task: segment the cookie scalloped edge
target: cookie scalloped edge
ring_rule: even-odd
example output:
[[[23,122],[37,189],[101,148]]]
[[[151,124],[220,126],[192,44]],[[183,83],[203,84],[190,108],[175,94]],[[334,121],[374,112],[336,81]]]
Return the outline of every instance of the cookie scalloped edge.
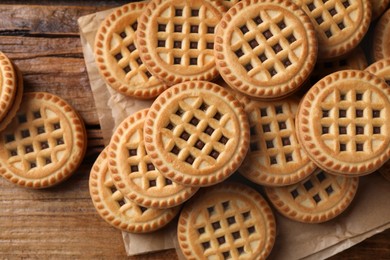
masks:
[[[372,64],[365,69],[365,71],[367,71],[377,76],[377,74],[381,72],[384,69],[388,69],[390,72],[390,57],[386,59],[382,59]],[[380,77],[379,75],[378,77]]]
[[[147,152],[151,158],[153,163],[164,176],[184,185],[193,186],[208,186],[222,181],[235,172],[241,164],[245,157],[249,147],[249,123],[245,112],[239,101],[228,91],[214,83],[203,81],[190,81],[188,82],[183,82],[174,86],[173,86],[161,94],[152,105],[145,120],[144,131],[145,147]],[[241,132],[240,140],[237,146],[238,151],[232,156],[232,160],[215,174],[210,176],[187,176],[175,170],[171,170],[164,160],[159,157],[159,151],[157,150],[155,145],[156,141],[153,135],[154,130],[153,126],[158,116],[159,112],[163,109],[164,105],[169,102],[183,91],[192,90],[196,90],[194,89],[210,91],[224,99],[230,103],[232,110],[236,112],[237,119],[240,125]]]
[[[12,63],[8,57],[4,53],[0,51],[0,69],[2,85],[0,87],[0,120],[2,120],[6,117],[9,110],[13,103],[15,96],[17,85],[17,76],[14,68]]]
[[[276,234],[276,225],[275,218],[270,206],[264,198],[257,191],[252,188],[243,184],[231,182],[226,182],[216,186],[208,187],[210,193],[212,193],[216,190],[229,191],[240,194],[241,196],[244,195],[250,200],[257,204],[259,209],[263,213],[262,216],[266,224],[269,223],[267,231],[267,237],[264,243],[266,245],[261,252],[260,259],[265,259],[270,253],[272,249],[275,242]],[[193,204],[202,203],[199,200],[208,195],[208,190],[204,190],[204,192],[196,194],[192,200],[187,204],[183,208],[180,214],[178,222],[177,232],[177,236],[179,243],[180,249],[187,259],[192,260],[198,259],[198,256],[194,256],[191,247],[191,243],[190,239],[186,234],[186,226],[190,224],[189,222],[190,212]]]
[[[165,1],[163,0],[152,0],[148,5],[146,9],[143,13],[138,20],[138,25],[136,37],[140,57],[142,61],[149,71],[158,78],[170,86],[181,83],[187,81],[203,81],[211,80],[217,77],[219,73],[215,65],[209,70],[197,75],[176,75],[172,72],[158,65],[153,59],[151,55],[148,47],[147,34],[148,27],[150,27],[151,18],[155,10],[157,10],[159,5]],[[212,0],[208,0],[209,4],[213,6],[216,10],[220,12],[222,17],[226,10],[226,7],[220,1]]]
[[[60,183],[71,176],[76,170],[81,163],[86,152],[87,144],[87,135],[84,123],[79,114],[63,99],[53,94],[45,92],[29,92],[24,94],[22,101],[26,98],[41,100],[45,102],[49,102],[61,111],[68,120],[72,133],[71,133],[73,142],[72,150],[70,155],[66,162],[56,171],[49,175],[41,179],[32,180],[17,176],[11,171],[7,165],[7,162],[0,160],[0,175],[17,185],[30,188],[39,189],[50,187]],[[76,152],[72,154],[72,153],[76,148]]]
[[[142,233],[151,232],[161,228],[167,224],[179,213],[180,207],[173,208],[168,210],[164,217],[158,220],[152,221],[149,223],[140,224],[130,223],[126,223],[117,215],[111,212],[105,205],[100,196],[99,189],[99,176],[104,167],[108,167],[103,164],[107,163],[108,157],[107,150],[109,149],[106,147],[101,153],[97,159],[92,167],[90,174],[89,183],[89,189],[91,198],[94,205],[99,214],[105,221],[111,225],[116,228],[127,232],[136,233]],[[111,174],[108,171],[107,174]]]
[[[299,212],[293,208],[287,203],[277,195],[276,189],[284,189],[287,187],[265,187],[265,191],[268,198],[279,213],[290,219],[304,223],[321,223],[332,219],[344,212],[346,208],[350,205],[354,198],[358,188],[359,177],[342,177],[347,179],[345,180],[352,183],[350,188],[342,199],[340,204],[335,208],[326,212],[319,212],[314,214],[306,213]]]
[[[359,165],[344,165],[341,163],[334,162],[334,158],[326,155],[316,145],[315,137],[310,135],[310,119],[307,118],[310,114],[316,96],[329,84],[341,79],[358,77],[363,78],[370,82],[385,94],[390,102],[390,89],[386,83],[381,79],[370,73],[365,71],[353,70],[343,70],[331,74],[325,77],[316,83],[302,99],[296,115],[297,135],[298,139],[308,155],[317,165],[323,169],[334,174],[353,176],[359,176],[366,175],[375,171],[390,158],[390,145],[377,159],[372,159]]]
[[[108,167],[114,182],[118,189],[122,191],[125,196],[136,203],[145,207],[162,208],[168,208],[176,206],[182,203],[191,197],[199,189],[194,187],[188,187],[178,194],[175,194],[174,198],[147,198],[141,195],[129,188],[126,189],[126,180],[122,176],[119,171],[117,166],[119,163],[116,158],[119,152],[118,149],[120,145],[121,138],[127,131],[132,125],[140,120],[145,119],[149,109],[143,109],[130,116],[121,123],[116,130],[112,137],[109,145],[108,154]]]
[[[141,99],[148,99],[153,98],[157,96],[167,88],[168,86],[162,83],[154,87],[142,89],[135,89],[128,86],[122,83],[114,76],[112,74],[105,61],[104,55],[105,51],[103,50],[104,46],[104,41],[108,35],[111,27],[115,25],[116,20],[121,18],[122,16],[129,15],[126,13],[133,11],[139,11],[143,10],[147,6],[147,2],[134,2],[122,6],[116,9],[110,14],[109,14],[101,24],[95,37],[94,51],[96,64],[99,71],[106,83],[115,90],[124,95]],[[136,41],[133,42],[137,45]]]
[[[316,62],[318,46],[316,33],[310,19],[305,12],[292,2],[283,0],[277,0],[273,1],[269,0],[243,0],[232,7],[223,17],[216,31],[214,48],[214,52],[216,59],[217,68],[225,81],[232,87],[252,97],[264,99],[269,99],[282,98],[291,93],[299,89],[299,88],[309,76],[313,69]],[[257,3],[273,4],[280,5],[284,8],[290,8],[291,13],[298,14],[297,18],[306,29],[309,50],[307,59],[304,62],[308,65],[303,66],[294,78],[288,81],[278,85],[265,87],[265,88],[258,86],[255,87],[247,84],[234,74],[230,68],[231,64],[228,64],[225,60],[225,54],[226,50],[224,46],[223,34],[223,30],[227,27],[229,22],[244,8]]]

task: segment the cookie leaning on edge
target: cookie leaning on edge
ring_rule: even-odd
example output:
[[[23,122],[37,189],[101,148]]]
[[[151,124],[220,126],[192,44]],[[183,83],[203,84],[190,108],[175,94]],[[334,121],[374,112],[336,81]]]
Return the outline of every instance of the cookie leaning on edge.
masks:
[[[59,97],[49,93],[39,92],[25,93],[20,108],[10,124],[0,133],[0,174],[7,179],[20,186],[35,188],[44,188],[58,184],[73,174],[83,159],[86,150],[87,142],[86,132],[83,121],[75,110],[65,101]]]
[[[268,204],[258,192],[248,186],[237,183],[222,183],[205,189],[201,192],[197,194],[184,206],[179,218],[177,234],[180,248],[187,259],[265,259],[270,253],[275,242],[276,230],[275,220],[271,209]]]
[[[0,52],[0,121],[6,117],[8,112],[11,108],[14,102],[15,97],[17,90],[18,85],[16,72],[12,63],[9,59],[4,53]]]
[[[90,193],[94,206],[101,217],[107,222],[116,228],[120,229],[127,232],[138,233],[144,233],[154,231],[161,228],[167,224],[178,214],[180,207],[176,207],[168,209],[160,209],[146,208],[124,198],[124,196],[115,186],[110,174],[109,175],[107,148],[105,148],[96,160],[91,170],[89,181],[89,187]]]
[[[239,101],[228,91],[213,83],[202,81],[192,81],[178,84],[163,92],[153,103],[146,118],[144,128],[145,147],[153,163],[160,172],[166,177],[184,185],[195,186],[208,186],[222,181],[232,174],[241,164],[247,152],[249,143],[249,129],[247,117]]]
[[[94,48],[95,58],[99,71],[109,86],[120,93],[125,95],[143,99],[153,98],[158,95],[168,87],[149,72],[146,68],[139,56],[139,51],[135,39],[137,27],[137,19],[146,8],[147,3],[139,2],[128,4],[114,10],[102,23],[97,33]]]
[[[172,181],[164,177],[155,167],[151,161],[150,157],[146,152],[144,142],[144,123],[148,109],[144,109],[129,116],[121,123],[115,131],[111,139],[108,152],[109,156],[109,162],[108,166],[115,185],[125,196],[136,203],[145,207],[167,208],[179,205],[192,196],[198,189],[194,187],[183,186]]]
[[[390,138],[389,134],[390,128],[390,88],[383,80],[367,72],[354,70],[345,70],[328,75],[313,86],[302,100],[298,109],[296,121],[297,127],[297,135],[301,144],[313,161],[321,168],[327,172],[334,174],[343,174],[349,176],[357,176],[372,173],[384,164],[390,158]]]

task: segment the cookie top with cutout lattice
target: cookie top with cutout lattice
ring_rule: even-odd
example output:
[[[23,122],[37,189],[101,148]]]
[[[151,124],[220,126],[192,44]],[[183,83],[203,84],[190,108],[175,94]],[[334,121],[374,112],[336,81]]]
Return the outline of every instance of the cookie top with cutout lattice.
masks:
[[[216,77],[218,73],[216,69],[213,51],[214,43],[214,33],[217,25],[221,18],[225,8],[219,1],[209,0],[191,0],[187,1],[175,0],[164,1],[160,0],[153,0],[149,4],[143,14],[139,19],[139,25],[137,33],[137,41],[139,48],[141,58],[152,73],[170,85],[190,80],[210,80]]]
[[[171,87],[160,95],[151,106],[145,121],[144,129],[145,147],[153,163],[162,174],[176,182],[191,186],[208,186],[222,181],[234,172],[241,164],[248,149],[249,139],[249,129],[246,114],[237,99],[223,88],[213,83],[202,81],[194,81],[190,82],[184,82]]]
[[[352,177],[338,176],[330,174],[318,169],[314,174],[299,183],[282,187],[266,187],[265,190],[267,195],[271,202],[278,211],[285,216],[293,220],[306,223],[319,223],[327,221],[342,213],[351,203],[356,193],[359,179],[358,177]]]
[[[144,124],[148,109],[144,109],[134,114],[125,119],[118,127],[115,131],[111,140],[109,148],[109,167],[115,184],[124,195],[138,204],[146,207],[169,208],[180,204],[191,197],[198,189],[193,187],[189,187],[178,184],[164,177],[155,167],[145,149],[143,132]]]
[[[305,178],[312,173],[316,168],[315,164],[310,160],[308,156],[299,143],[296,134],[295,117],[299,102],[297,98],[291,97],[278,101],[266,102],[251,100],[246,97],[240,100],[244,107],[248,117],[250,129],[250,146],[249,151],[243,163],[240,168],[240,173],[247,178],[256,183],[268,186],[283,186],[295,183]]]
[[[385,80],[388,85],[390,86],[390,58],[388,58],[386,59],[380,60],[372,64],[368,67],[365,70]]]
[[[233,6],[223,17],[217,29],[215,48],[216,63],[221,75],[230,86],[250,96],[263,99],[273,99],[282,97],[297,90],[306,79],[314,67],[317,55],[317,42],[314,29],[308,16],[296,5],[288,1],[280,0],[275,1],[265,0],[244,0]]]
[[[318,40],[318,57],[324,59],[333,58],[345,54],[355,48],[363,38],[369,27],[371,20],[371,0],[293,0],[293,2],[300,6],[309,16],[315,28]]]
[[[21,106],[13,120],[0,135],[0,171],[1,175],[12,182],[21,186],[35,188],[43,188],[55,185],[69,177],[77,168],[83,159],[86,148],[86,131],[82,120],[76,111],[65,101],[59,97],[52,94],[41,92],[34,92],[24,94]]]
[[[273,246],[276,234],[274,217],[269,206],[262,196],[256,191],[249,187],[242,184],[234,183],[223,183],[206,189],[202,192],[197,194],[189,203],[185,205],[179,217],[178,230],[178,239],[181,250],[187,259],[265,259],[269,254]]]
[[[89,185],[90,194],[95,207],[100,216],[106,221],[113,226],[124,231],[134,233],[142,233],[151,232],[161,228],[167,224],[178,214],[180,207],[176,207],[168,209],[158,209],[143,207],[129,200],[117,189],[109,172],[108,165],[108,159],[107,148],[105,148],[96,160],[90,172]]]
[[[297,134],[300,142],[308,154],[315,163],[330,173],[339,174],[344,174],[352,176],[367,174],[377,170],[390,156],[390,138],[389,134],[390,128],[390,88],[383,80],[367,72],[354,70],[346,70],[331,74],[314,85],[303,99],[297,113]]]
[[[139,56],[139,52],[135,38],[136,31],[138,26],[137,19],[144,10],[147,4],[142,2],[137,3],[130,3],[114,10],[101,24],[96,36],[95,45],[95,58],[99,71],[109,86],[122,94],[143,99],[155,97],[168,87],[149,72]]]

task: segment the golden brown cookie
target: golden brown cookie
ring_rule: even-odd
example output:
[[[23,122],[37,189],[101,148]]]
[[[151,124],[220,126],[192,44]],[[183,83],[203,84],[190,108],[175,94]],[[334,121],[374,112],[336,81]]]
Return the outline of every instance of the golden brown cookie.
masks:
[[[4,130],[6,127],[12,120],[15,116],[20,106],[23,95],[24,86],[23,83],[23,77],[21,72],[13,63],[13,67],[16,74],[16,92],[11,106],[8,111],[6,115],[0,122],[0,131]]]
[[[17,89],[17,77],[13,65],[9,59],[4,53],[0,52],[0,121],[6,117],[8,112],[13,105]]]
[[[378,61],[372,64],[368,67],[365,70],[375,75],[380,78],[384,79],[389,86],[390,86],[390,56],[389,58],[381,60]]]
[[[181,250],[187,259],[264,259],[268,256],[272,249],[275,239],[276,232],[274,216],[268,204],[258,192],[248,186],[236,183],[224,183],[205,189],[196,195],[184,206],[179,218],[178,229],[178,239]]]
[[[157,169],[166,177],[184,185],[195,186],[208,186],[222,181],[234,172],[241,164],[248,149],[249,139],[249,129],[246,115],[240,104],[230,92],[215,84],[203,81],[190,81],[181,83],[171,87],[160,95],[151,106],[144,124],[144,136],[146,150]]]
[[[225,7],[230,8],[235,4],[241,1],[242,0],[223,0],[222,2],[224,6],[227,6]]]
[[[388,9],[381,17],[375,27],[373,41],[373,57],[375,61],[380,61],[378,60],[390,58],[390,9]]]
[[[178,184],[164,177],[155,167],[151,161],[150,157],[146,152],[144,144],[144,135],[143,133],[144,123],[148,109],[144,109],[134,114],[125,119],[118,127],[115,131],[111,139],[109,149],[109,167],[115,186],[128,198],[138,204],[147,207],[167,208],[179,205],[192,196],[198,189],[193,187],[189,187]]]
[[[303,147],[314,162],[320,167],[329,173],[353,176],[368,174],[374,172],[390,158],[390,138],[388,134],[390,130],[390,88],[383,80],[367,72],[354,70],[346,70],[331,74],[321,80],[311,88],[302,101],[297,113],[297,136]]]
[[[137,42],[139,49],[139,53],[144,63],[153,74],[170,85],[176,84],[184,81],[195,80],[211,80],[217,76],[218,72],[215,66],[215,61],[213,53],[214,39],[214,32],[217,25],[221,18],[225,8],[219,1],[209,0],[170,0],[166,1],[158,0],[153,0],[149,4],[143,14],[138,20],[139,24],[137,32]]]
[[[217,67],[225,81],[232,87],[245,94],[256,98],[267,99],[281,98],[297,90],[310,74],[315,64],[317,53],[317,42],[314,29],[307,15],[296,5],[288,1],[279,0],[275,1],[267,0],[244,0],[234,6],[224,15],[216,32],[215,52]]]
[[[275,208],[283,215],[293,220],[306,223],[319,223],[327,221],[334,218],[343,212],[351,203],[356,193],[359,179],[358,177],[352,177],[338,176],[330,174],[318,169],[314,174],[299,183],[283,187],[266,187],[265,190],[269,199]]]
[[[369,0],[371,1],[372,11],[372,21],[375,20],[382,15],[383,12],[386,11],[387,8],[390,2],[390,0]]]
[[[328,59],[343,55],[355,48],[365,35],[369,27],[371,20],[371,5],[370,0],[293,0],[293,2],[299,5],[308,15],[311,19],[317,33],[318,43],[318,57],[322,59]]]
[[[168,209],[161,209],[147,208],[140,206],[133,202],[128,200],[124,196],[115,186],[110,174],[109,175],[107,148],[101,152],[101,153],[92,167],[89,180],[89,187],[90,193],[94,206],[101,217],[107,222],[116,228],[120,229],[127,232],[138,233],[144,233],[154,231],[161,228],[167,224],[178,214],[180,207],[176,207]]]
[[[14,183],[24,187],[39,188],[44,188],[55,185],[69,177],[77,168],[83,159],[87,145],[86,140],[86,133],[83,121],[75,110],[65,101],[59,97],[50,93],[38,92],[34,92],[24,94],[21,106],[12,122],[5,128],[0,135],[0,174],[7,179]]]
[[[290,97],[279,101],[267,102],[256,101],[245,98],[239,99],[244,107],[248,117],[250,129],[250,146],[249,151],[240,169],[242,175],[255,183],[267,186],[282,186],[295,183],[305,178],[312,173],[316,168],[315,164],[310,160],[308,156],[299,143],[296,134],[295,117],[299,102],[298,98]]]
[[[135,36],[137,28],[137,19],[145,9],[147,3],[143,2],[136,3],[130,3],[114,10],[101,24],[96,36],[94,49],[96,62],[100,73],[103,77],[107,84],[117,91],[125,95],[143,99],[155,97],[168,87],[149,72],[143,63],[139,56],[139,52],[135,40]]]

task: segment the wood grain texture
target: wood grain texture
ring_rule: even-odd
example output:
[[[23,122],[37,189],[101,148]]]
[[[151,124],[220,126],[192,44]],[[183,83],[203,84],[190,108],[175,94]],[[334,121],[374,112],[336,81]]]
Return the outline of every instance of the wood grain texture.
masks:
[[[101,131],[98,126],[98,119],[84,63],[78,31],[77,20],[79,16],[127,3],[129,1],[77,1],[73,0],[65,1],[34,0],[28,1],[12,1],[2,0],[0,6],[0,50],[7,54],[23,72],[26,91],[46,91],[59,95],[73,105],[80,113],[87,124],[88,144],[87,154],[81,166],[74,175],[64,183],[46,190],[30,190],[17,187],[0,177],[0,259],[18,259],[22,258],[35,259],[125,259],[126,255],[120,231],[116,230],[99,217],[89,196],[88,184],[89,172],[97,155],[104,147]],[[378,259],[390,259],[390,229],[369,239],[331,258],[332,260],[347,259],[371,259],[373,255]],[[127,259],[177,259],[175,250],[160,252],[133,257]]]

